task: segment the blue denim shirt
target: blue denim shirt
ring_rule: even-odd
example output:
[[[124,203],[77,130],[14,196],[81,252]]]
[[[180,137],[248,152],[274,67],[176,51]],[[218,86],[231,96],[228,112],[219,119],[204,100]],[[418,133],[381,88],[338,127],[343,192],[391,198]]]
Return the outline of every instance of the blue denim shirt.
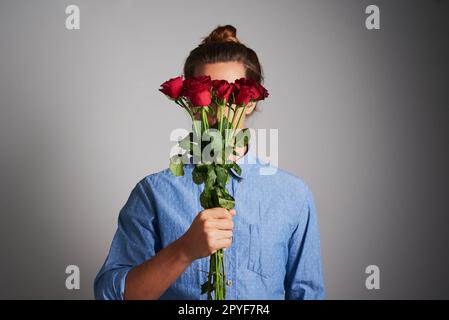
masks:
[[[228,282],[227,291],[227,299],[323,299],[325,294],[321,259],[319,231],[313,196],[305,182],[293,175],[263,162],[251,152],[251,147],[247,154],[237,161],[243,170],[240,176],[233,170],[231,179],[227,186],[230,193],[235,197],[237,214],[234,219],[233,241],[231,247],[225,250],[225,263]],[[187,231],[196,215],[203,210],[198,199],[205,185],[196,185],[191,178],[192,164],[186,164],[185,175],[181,177],[173,176],[168,169],[149,175],[136,184],[119,215],[118,227],[113,239],[109,253],[95,280],[94,291],[96,299],[124,299],[125,279],[129,270],[154,256],[160,250],[179,238]],[[206,257],[194,261],[160,298],[165,299],[206,299],[208,295],[200,295],[200,285],[206,281],[210,258]]]

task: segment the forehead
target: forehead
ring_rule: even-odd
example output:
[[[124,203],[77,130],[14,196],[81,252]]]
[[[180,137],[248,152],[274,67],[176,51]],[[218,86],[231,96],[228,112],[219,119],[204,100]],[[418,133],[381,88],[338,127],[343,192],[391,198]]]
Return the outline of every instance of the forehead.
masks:
[[[229,82],[233,82],[237,79],[245,77],[245,68],[242,62],[232,61],[234,62],[223,62],[208,64],[204,64],[196,67],[195,72],[195,76],[209,75],[213,80],[217,79],[218,80],[226,80]]]

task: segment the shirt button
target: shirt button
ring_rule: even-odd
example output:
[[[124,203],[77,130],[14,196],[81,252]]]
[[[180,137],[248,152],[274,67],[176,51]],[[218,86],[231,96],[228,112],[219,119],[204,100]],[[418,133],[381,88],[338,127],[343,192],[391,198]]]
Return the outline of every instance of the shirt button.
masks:
[[[227,280],[227,284],[228,286],[232,286],[232,280],[228,279],[230,280]]]

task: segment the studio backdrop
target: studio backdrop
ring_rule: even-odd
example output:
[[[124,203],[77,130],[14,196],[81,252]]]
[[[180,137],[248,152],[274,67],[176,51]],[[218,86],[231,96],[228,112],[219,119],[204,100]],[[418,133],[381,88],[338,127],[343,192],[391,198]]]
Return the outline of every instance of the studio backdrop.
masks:
[[[193,1],[62,1],[0,0],[0,299],[92,299],[94,278],[107,255],[117,224],[118,214],[136,183],[147,175],[167,168],[169,153],[175,143],[169,139],[173,128],[189,128],[189,119],[158,92],[159,85],[170,76],[181,75],[186,56],[215,26],[229,24],[236,27],[241,41],[256,51],[262,64],[270,99],[262,102],[247,124],[253,128],[278,129],[279,138],[277,166],[307,181],[314,195],[320,229],[326,297],[330,299],[366,299],[449,298],[448,138],[449,134],[448,58],[449,2],[444,0],[398,1],[265,0]],[[72,270],[67,266],[75,266],[79,269],[80,288],[67,289],[66,280]],[[66,22],[70,5],[79,8],[79,28],[68,28]],[[369,278],[375,271],[379,286],[371,287]]]

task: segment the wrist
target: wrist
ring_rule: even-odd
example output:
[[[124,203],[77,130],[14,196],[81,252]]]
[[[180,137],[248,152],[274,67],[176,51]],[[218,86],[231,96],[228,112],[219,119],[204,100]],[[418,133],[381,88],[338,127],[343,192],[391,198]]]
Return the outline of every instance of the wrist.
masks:
[[[186,240],[185,235],[182,235],[176,242],[176,250],[178,255],[183,262],[187,264],[191,264],[195,259],[191,253],[188,247],[188,244]]]

